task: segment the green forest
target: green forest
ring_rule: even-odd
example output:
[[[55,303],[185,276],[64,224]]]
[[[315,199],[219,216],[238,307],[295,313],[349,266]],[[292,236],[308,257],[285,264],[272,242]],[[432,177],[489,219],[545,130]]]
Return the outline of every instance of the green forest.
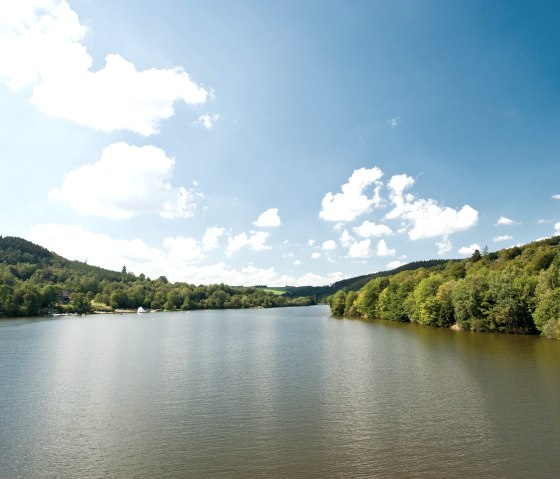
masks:
[[[450,261],[430,267],[422,267],[372,279],[359,290],[341,289],[329,297],[328,301],[333,315],[340,316],[417,323],[423,325],[477,331],[519,334],[540,334],[547,337],[560,339],[560,236],[547,239],[490,253],[476,250],[470,259]]]
[[[560,236],[490,253],[476,251],[470,258],[463,260],[435,260],[411,263],[396,270],[352,278],[324,287],[283,288],[285,292],[258,287],[238,287],[221,284],[201,285],[169,282],[165,276],[153,279],[127,271],[125,266],[119,273],[76,261],[71,261],[21,238],[0,236],[0,316],[8,317],[68,313],[112,312],[123,309],[179,310],[297,306],[316,304],[326,298],[333,315],[338,316],[408,322],[437,327],[452,327],[466,330],[523,334],[537,334],[560,339]]]
[[[163,276],[153,280],[141,274],[137,276],[123,267],[121,272],[110,271],[81,262],[68,260],[42,247],[20,238],[0,236],[0,316],[8,317],[23,316],[34,316],[58,313],[71,313],[110,312],[121,309],[129,309],[178,310],[298,306],[315,304],[311,297],[281,295],[261,288],[234,287],[222,284],[212,285],[195,285],[184,283],[171,283]]]

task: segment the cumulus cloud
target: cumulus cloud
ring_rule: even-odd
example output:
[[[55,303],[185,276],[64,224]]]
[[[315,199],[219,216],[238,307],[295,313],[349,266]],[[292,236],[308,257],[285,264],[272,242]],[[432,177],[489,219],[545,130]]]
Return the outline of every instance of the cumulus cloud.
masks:
[[[148,273],[152,266],[158,264],[163,265],[167,263],[165,252],[161,249],[150,247],[142,239],[122,240],[111,239],[108,235],[90,232],[78,226],[73,226],[51,223],[33,226],[24,235],[26,239],[41,245],[69,259],[82,261],[86,261],[91,264],[114,270],[120,270],[124,264],[131,271],[144,272]]]
[[[311,255],[311,258],[314,259],[319,259],[321,256],[321,254],[317,252],[313,252]]]
[[[325,251],[331,251],[335,249],[336,249],[336,242],[333,240],[327,240],[323,242],[321,248]]]
[[[184,262],[188,263],[200,261],[205,258],[205,255],[201,244],[193,238],[179,236],[175,237],[164,238],[163,247],[168,250],[168,259],[173,262]]]
[[[361,241],[358,241],[350,245],[348,253],[348,258],[369,258],[371,255],[370,244],[371,246],[371,239],[366,239]]]
[[[257,220],[253,222],[254,225],[260,227],[277,227],[281,225],[281,220],[277,208],[271,208],[261,213]]]
[[[560,222],[556,222],[558,223],[555,223],[554,228],[554,233],[555,235],[559,235],[560,233]]]
[[[347,276],[340,272],[335,272],[323,276],[312,273],[308,273],[297,279],[294,286],[321,286],[328,285],[332,284],[336,282],[347,278]]]
[[[464,205],[460,210],[440,206],[434,199],[417,199],[411,194],[405,194],[405,190],[414,185],[414,179],[406,175],[394,175],[388,183],[391,201],[394,207],[385,217],[389,219],[399,219],[407,222],[408,236],[412,240],[448,235],[452,233],[469,229],[478,222],[478,212],[468,205]]]
[[[309,247],[310,245],[312,248],[315,244],[317,242],[313,239],[309,239],[307,243]]]
[[[480,246],[476,243],[470,244],[472,245],[462,247],[458,249],[459,254],[464,255],[472,255],[477,248],[480,252]]]
[[[226,254],[229,256],[243,248],[247,248],[255,251],[259,251],[271,249],[271,247],[265,243],[269,236],[269,232],[257,232],[253,231],[248,234],[246,233],[241,233],[228,239],[228,244],[226,250]]]
[[[493,241],[495,242],[499,242],[511,240],[514,238],[510,235],[506,235],[508,234],[504,235],[501,235],[493,238]]]
[[[347,230],[344,230],[341,235],[340,238],[340,244],[344,247],[349,247],[354,243],[355,239],[351,236]]]
[[[401,266],[406,263],[404,263],[399,260],[394,260],[387,264],[386,267],[389,270],[391,270]]]
[[[552,195],[552,198],[556,200],[560,200],[560,194],[556,194]]]
[[[67,119],[82,125],[103,131],[128,130],[144,135],[150,135],[158,132],[160,122],[174,115],[173,104],[179,100],[191,105],[205,103],[209,95],[207,90],[193,81],[182,68],[160,69],[154,68],[138,71],[134,65],[117,54],[106,55],[104,68],[92,72],[93,61],[82,42],[87,30],[80,22],[77,15],[64,0],[27,0],[18,2],[3,2],[0,6],[0,62],[0,79],[4,80],[13,91],[28,86],[33,86],[30,102],[49,116]]]
[[[155,278],[163,275],[173,282],[180,281],[195,284],[212,284],[219,283],[248,286],[258,284],[303,286],[308,285],[317,286],[328,285],[347,277],[339,272],[321,275],[311,273],[298,277],[279,275],[273,267],[261,268],[251,265],[234,268],[223,262],[208,264],[197,264],[201,255],[201,243],[184,237],[164,238],[161,247],[148,246],[142,239],[114,239],[105,234],[94,233],[77,226],[50,223],[33,226],[24,234],[25,238],[43,246],[69,259],[86,262],[119,272],[124,264],[129,271]],[[181,251],[184,247],[189,248],[187,253]]]
[[[394,117],[392,118],[387,120],[387,122],[391,128],[394,128],[398,126],[400,121],[400,118],[398,117]]]
[[[389,248],[384,239],[381,239],[377,244],[376,250],[376,254],[383,257],[388,256],[393,256],[396,254],[396,250],[394,249]]]
[[[66,203],[80,213],[119,219],[129,218],[140,213],[159,213],[162,217],[170,219],[191,217],[196,207],[195,198],[200,195],[183,187],[173,187],[170,183],[175,160],[166,156],[165,151],[153,146],[136,147],[123,142],[119,142],[104,148],[100,160],[96,163],[81,166],[65,175],[62,186],[49,191],[49,199]]]
[[[352,221],[361,215],[371,210],[373,207],[381,205],[380,191],[382,185],[379,181],[384,174],[378,167],[369,168],[361,168],[354,171],[347,183],[341,186],[342,192],[334,194],[329,192],[325,195],[322,201],[322,209],[319,214],[319,217],[327,221],[342,222]],[[373,196],[369,197],[365,194],[365,189],[374,184],[376,185]]]
[[[390,227],[365,220],[361,225],[353,228],[353,231],[360,236],[364,238],[375,237],[380,237],[390,235],[393,233]]]
[[[517,222],[509,218],[502,216],[497,220],[496,225],[504,225],[508,226],[511,225],[518,224]]]
[[[224,228],[214,226],[207,228],[202,240],[202,251],[206,252],[214,249],[219,246],[219,237],[222,236],[225,230]]]
[[[438,246],[438,255],[444,255],[452,250],[453,246],[447,235],[445,236],[444,236],[440,242],[435,242],[436,246]]]
[[[204,128],[211,130],[218,121],[223,120],[223,116],[219,114],[209,115],[210,114],[205,114],[200,116],[196,122],[193,123],[197,124],[201,124]]]

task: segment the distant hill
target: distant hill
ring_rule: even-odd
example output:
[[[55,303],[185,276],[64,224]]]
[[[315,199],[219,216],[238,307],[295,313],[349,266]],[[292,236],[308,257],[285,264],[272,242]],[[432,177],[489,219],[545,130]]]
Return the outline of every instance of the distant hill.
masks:
[[[450,259],[435,259],[431,260],[411,262],[389,271],[383,271],[350,278],[338,281],[330,285],[320,286],[287,287],[285,295],[288,297],[304,297],[311,296],[318,302],[323,302],[329,296],[340,290],[347,291],[357,291],[371,280],[378,277],[386,277],[397,273],[401,271],[414,270],[420,268],[430,268],[436,266],[445,264],[451,261],[459,261]]]
[[[135,310],[140,307],[149,310],[180,310],[292,306],[314,304],[314,299],[307,297],[286,297],[278,292],[254,288],[233,287],[222,284],[204,286],[185,283],[170,283],[164,275],[152,281],[142,274],[137,276],[132,273],[112,271],[78,261],[71,261],[38,245],[21,238],[0,235],[0,316],[33,316],[50,313],[67,313],[110,312],[116,309]]]
[[[129,276],[120,272],[112,271],[82,262],[68,260],[56,254],[41,246],[21,238],[8,236],[4,237],[0,236],[0,265],[10,265],[14,266],[19,264],[21,269],[25,269],[30,277],[34,272],[40,269],[49,267],[60,268],[73,272],[85,275],[92,274],[101,279],[106,279],[116,281],[123,281],[130,280]],[[18,267],[10,270],[16,273],[17,277]],[[21,268],[21,265],[28,265],[24,268]]]

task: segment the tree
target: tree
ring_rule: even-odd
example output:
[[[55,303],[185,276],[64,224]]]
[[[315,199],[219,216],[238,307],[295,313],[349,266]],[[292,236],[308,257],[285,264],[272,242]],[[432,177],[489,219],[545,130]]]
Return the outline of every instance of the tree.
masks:
[[[343,316],[345,311],[346,303],[346,295],[344,291],[340,290],[334,296],[330,297],[330,303],[331,313],[335,316]]]
[[[37,287],[28,283],[22,283],[15,288],[15,300],[19,307],[19,314],[23,316],[36,316],[40,314],[41,306],[41,296]]]
[[[90,302],[85,294],[79,292],[75,292],[70,295],[70,301],[75,311],[79,314],[85,314],[91,312],[91,306]]]
[[[477,249],[475,249],[470,259],[471,259],[472,262],[478,262],[482,257],[482,256],[479,250]]]
[[[346,296],[344,314],[344,316],[349,317],[354,317],[358,316],[358,311],[356,310],[355,303],[359,294],[355,291],[349,291]]]
[[[358,296],[354,302],[354,306],[356,310],[361,316],[372,319],[376,317],[378,299],[380,294],[389,284],[389,279],[385,277],[379,277],[370,281],[362,288],[358,294]]]
[[[410,317],[411,321],[415,320],[422,324],[431,325],[439,325],[439,321],[441,305],[436,296],[440,286],[444,280],[442,275],[438,274],[434,274],[422,280],[416,287],[413,292],[413,296],[416,308],[416,314],[414,318]]]
[[[534,321],[537,328],[544,336],[560,339],[560,289],[553,289],[545,292],[539,299],[538,304],[533,315]]]
[[[531,279],[519,268],[511,266],[503,270],[491,272],[488,277],[489,281],[487,319],[487,329],[510,333],[530,333],[534,331],[534,324],[532,318],[532,302],[530,298],[534,296],[534,291],[537,282]]]
[[[480,329],[480,324],[484,322],[485,315],[488,286],[486,275],[478,273],[457,281],[453,290],[452,296],[454,316],[458,324],[464,329]]]
[[[119,289],[113,292],[110,296],[109,304],[113,309],[126,308],[129,306],[128,302],[128,298],[126,294],[123,290]]]
[[[61,298],[61,289],[59,286],[51,284],[45,284],[41,289],[41,299],[42,297],[41,306],[42,308],[47,309],[53,308],[56,304],[60,302]]]

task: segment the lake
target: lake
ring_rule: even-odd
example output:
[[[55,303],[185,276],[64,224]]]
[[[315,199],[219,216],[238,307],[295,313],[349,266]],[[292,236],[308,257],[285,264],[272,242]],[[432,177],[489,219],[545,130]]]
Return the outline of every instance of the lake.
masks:
[[[326,306],[298,308],[208,311],[9,320],[0,320],[0,478],[25,478],[387,478],[515,478],[558,477],[560,464],[560,342],[536,337],[457,332],[413,325],[331,318]]]

